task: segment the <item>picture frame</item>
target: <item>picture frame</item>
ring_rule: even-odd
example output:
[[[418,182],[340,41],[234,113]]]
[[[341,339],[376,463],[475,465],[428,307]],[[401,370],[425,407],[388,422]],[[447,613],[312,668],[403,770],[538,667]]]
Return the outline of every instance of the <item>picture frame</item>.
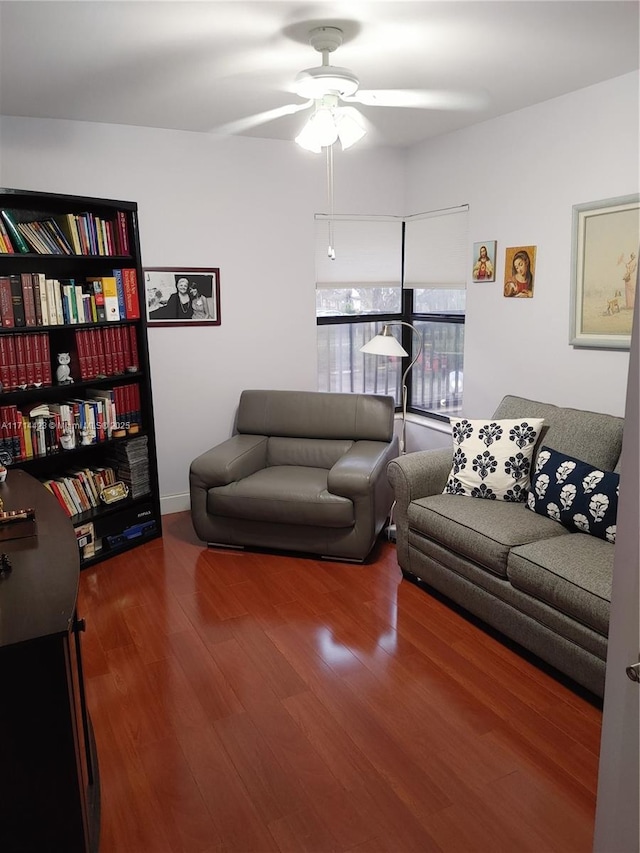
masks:
[[[503,293],[506,298],[533,298],[536,272],[537,247],[532,245],[511,247],[505,249],[504,286]]]
[[[147,326],[171,326],[220,325],[220,268],[178,267],[159,267],[143,269]]]
[[[473,247],[472,276],[473,281],[478,283],[489,282],[494,282],[496,274],[497,241],[488,241],[474,242]]]
[[[572,211],[571,298],[570,311],[570,344],[575,347],[614,349],[629,349],[633,322],[633,308],[638,280],[638,257],[640,246],[640,194],[635,194],[574,205]]]

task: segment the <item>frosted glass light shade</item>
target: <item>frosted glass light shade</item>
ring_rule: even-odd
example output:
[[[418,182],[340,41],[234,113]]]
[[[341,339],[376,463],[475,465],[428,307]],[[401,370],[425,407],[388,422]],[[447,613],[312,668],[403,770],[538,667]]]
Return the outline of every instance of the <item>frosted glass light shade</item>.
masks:
[[[338,135],[343,150],[347,149],[360,140],[366,133],[366,131],[353,115],[342,109],[336,117]]]
[[[311,116],[300,133],[295,139],[296,143],[302,147],[315,153],[320,153],[322,147],[326,147],[331,145],[338,139],[338,130],[330,108],[318,108]]]
[[[393,335],[388,331],[388,327],[384,326],[381,333],[373,337],[370,341],[360,348],[361,352],[369,354],[398,357],[404,357],[409,356],[407,352]]]

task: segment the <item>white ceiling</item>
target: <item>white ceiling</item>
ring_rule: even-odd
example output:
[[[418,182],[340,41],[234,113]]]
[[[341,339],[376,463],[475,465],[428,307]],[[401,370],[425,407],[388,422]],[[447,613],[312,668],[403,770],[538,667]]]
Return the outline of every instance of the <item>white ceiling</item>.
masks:
[[[121,0],[0,0],[0,114],[67,119],[200,131],[210,131],[243,118],[301,100],[291,92],[296,72],[322,63],[320,55],[306,41],[311,25],[340,25],[346,40],[329,61],[356,71],[363,89],[436,89],[476,96],[482,104],[471,109],[416,109],[360,106],[370,131],[361,144],[403,146],[485,120],[636,70],[640,66],[639,3],[635,0],[509,0],[505,2],[481,0],[330,2],[221,0],[217,2]],[[305,121],[303,112],[239,131],[250,136],[291,140]]]

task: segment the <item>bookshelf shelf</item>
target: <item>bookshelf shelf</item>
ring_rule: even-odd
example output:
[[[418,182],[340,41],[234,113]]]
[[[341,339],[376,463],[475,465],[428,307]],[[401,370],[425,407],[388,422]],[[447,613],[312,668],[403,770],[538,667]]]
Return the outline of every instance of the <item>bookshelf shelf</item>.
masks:
[[[0,460],[6,467],[24,469],[41,480],[63,506],[76,530],[82,568],[92,565],[162,533],[141,259],[136,204],[131,202],[0,188]],[[100,502],[99,491],[117,480],[128,484],[131,496],[110,506]],[[68,353],[68,359],[59,362],[58,354]],[[44,251],[51,244],[57,251]],[[73,383],[61,381],[69,375]]]

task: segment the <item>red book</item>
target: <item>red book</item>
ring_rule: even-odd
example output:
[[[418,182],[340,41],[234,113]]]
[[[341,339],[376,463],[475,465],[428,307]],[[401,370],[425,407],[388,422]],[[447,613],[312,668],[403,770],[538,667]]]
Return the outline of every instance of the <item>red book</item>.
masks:
[[[142,426],[141,409],[140,386],[139,383],[134,383],[132,387],[133,391],[133,409],[135,422],[140,426]]]
[[[61,489],[56,481],[53,480],[49,481],[49,485],[66,514],[71,517],[72,513],[69,508],[67,501],[63,496]]]
[[[25,349],[25,334],[21,333],[14,336],[15,341],[15,345],[17,368],[17,383],[19,387],[27,385],[26,354]]]
[[[104,346],[104,339],[99,328],[91,329],[92,335],[92,345],[95,351],[97,362],[97,367],[98,375],[103,376],[108,376]]]
[[[10,406],[4,405],[0,407],[0,450],[10,458],[13,462],[13,440],[9,430],[10,414]]]
[[[10,336],[0,335],[0,381],[2,384],[2,391],[8,391],[11,387],[11,379],[9,367],[9,357],[8,342]]]
[[[130,364],[138,369],[139,369],[138,347],[137,342],[137,336],[136,327],[132,325],[128,327],[128,331],[130,343],[130,347],[131,359]]]
[[[77,329],[75,333],[76,348],[78,356],[80,379],[83,381],[90,379],[90,369],[88,363],[88,358],[86,350],[86,341],[83,330]]]
[[[37,335],[29,333],[26,333],[21,336],[24,340],[25,363],[26,369],[26,381],[28,386],[32,386],[36,383],[35,374],[35,367],[33,343],[33,339]]]
[[[36,325],[40,326],[44,325],[42,309],[41,282],[42,277],[44,287],[44,276],[38,273],[32,273],[32,281],[34,302],[36,318]]]
[[[110,326],[102,330],[104,331],[105,349],[105,356],[108,362],[107,352],[109,354],[111,361],[111,366],[110,375],[114,375],[118,373],[118,363],[114,330],[114,326]]]
[[[3,328],[13,328],[15,324],[13,312],[11,284],[9,276],[0,276],[0,320]]]
[[[129,255],[130,251],[126,213],[123,211],[118,211],[116,215],[117,237],[117,250],[120,255]]]
[[[137,282],[136,268],[128,268],[122,270],[125,307],[125,315],[127,319],[140,319],[140,309]]]
[[[52,374],[50,348],[49,336],[48,333],[42,333],[40,336],[41,352],[41,359],[43,380],[43,385],[48,386],[52,385]]]
[[[32,273],[21,273],[20,277],[21,281],[22,294],[25,316],[25,327],[35,327],[37,324],[34,295]]]
[[[35,377],[34,382],[36,384],[43,384],[44,381],[42,343],[42,339],[43,335],[40,332],[29,336],[32,338],[33,357]]]
[[[125,329],[123,326],[118,325],[113,328],[114,340],[114,350],[116,370],[117,373],[125,373],[125,362],[123,341]]]
[[[17,389],[18,385],[18,372],[16,354],[16,350],[15,335],[10,335],[6,337],[7,343],[7,361],[9,368],[9,374],[10,378],[9,383],[9,390]]]
[[[86,348],[88,355],[88,363],[91,379],[98,377],[100,372],[99,365],[99,357],[96,342],[98,329],[92,328],[84,331],[86,342]]]

